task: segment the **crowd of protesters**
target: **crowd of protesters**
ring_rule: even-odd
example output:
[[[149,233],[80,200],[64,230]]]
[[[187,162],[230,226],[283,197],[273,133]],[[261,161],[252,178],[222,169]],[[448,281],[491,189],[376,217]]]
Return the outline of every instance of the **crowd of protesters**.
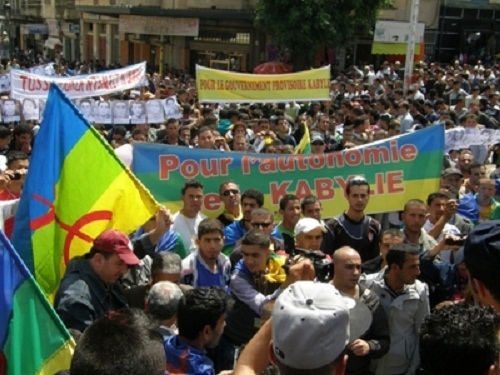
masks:
[[[265,209],[264,197],[257,180],[252,187],[230,179],[220,185],[219,195],[225,210],[215,219],[202,214],[203,180],[186,181],[183,186],[168,186],[179,191],[183,207],[174,214],[164,207],[131,237],[111,229],[97,236],[89,253],[70,262],[53,304],[65,325],[79,341],[69,374],[119,373],[152,374],[235,374],[272,373],[271,363],[283,374],[457,374],[493,374],[498,372],[500,291],[499,263],[500,215],[499,207],[500,147],[486,144],[448,152],[443,160],[440,188],[426,196],[414,196],[397,211],[369,216],[370,182],[361,175],[347,180],[344,193],[348,208],[337,217],[322,217],[322,202],[314,195],[301,199],[292,193],[280,197],[278,214]],[[500,122],[500,66],[478,63],[473,65],[416,63],[407,92],[403,88],[403,69],[398,62],[352,69],[332,78],[329,99],[319,102],[200,104],[194,77],[173,70],[163,77],[151,72],[142,87],[98,98],[94,101],[160,100],[163,105],[164,122],[114,126],[94,121],[94,125],[129,166],[126,151],[139,141],[222,152],[294,154],[309,133],[311,154],[336,152],[433,126],[498,129]],[[38,123],[21,121],[0,126],[0,154],[4,156],[0,200],[19,199]],[[457,343],[462,332],[456,324],[472,324],[468,337]],[[82,63],[78,74],[99,67]],[[471,351],[486,358],[480,362],[469,355]],[[14,60],[7,69],[22,67]],[[457,316],[470,318],[459,323]],[[7,234],[12,227],[4,223]]]

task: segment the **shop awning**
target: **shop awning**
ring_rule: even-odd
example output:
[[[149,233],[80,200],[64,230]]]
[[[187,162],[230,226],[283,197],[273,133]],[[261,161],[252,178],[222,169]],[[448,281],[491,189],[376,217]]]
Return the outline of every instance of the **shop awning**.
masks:
[[[50,49],[55,49],[57,45],[60,49],[62,47],[62,43],[59,38],[50,36],[46,41],[45,40],[44,47]]]

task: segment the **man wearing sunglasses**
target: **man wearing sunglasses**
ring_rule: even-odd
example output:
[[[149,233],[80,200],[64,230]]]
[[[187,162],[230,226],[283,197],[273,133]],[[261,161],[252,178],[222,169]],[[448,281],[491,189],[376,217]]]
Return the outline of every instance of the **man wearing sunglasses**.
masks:
[[[219,190],[221,200],[224,204],[224,211],[216,218],[222,222],[225,227],[231,224],[236,220],[241,220],[243,216],[242,211],[240,205],[240,190],[238,185],[232,181],[226,181],[221,184]]]
[[[256,208],[251,213],[251,217],[250,224],[253,229],[258,229],[262,231],[267,234],[270,238],[271,242],[270,248],[272,252],[282,255],[285,255],[285,247],[284,240],[280,238],[275,236],[275,228],[274,217],[273,213],[269,210],[265,208]],[[242,259],[242,247],[240,243],[231,253],[230,257],[232,268]]]

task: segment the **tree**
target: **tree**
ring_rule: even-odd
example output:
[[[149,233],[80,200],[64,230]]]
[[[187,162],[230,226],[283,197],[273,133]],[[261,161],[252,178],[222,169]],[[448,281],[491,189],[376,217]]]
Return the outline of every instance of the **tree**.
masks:
[[[256,7],[256,25],[272,37],[281,48],[285,48],[292,53],[292,59],[295,70],[307,69],[313,65],[313,58],[321,46],[332,48],[346,47],[353,42],[355,35],[369,31],[373,28],[379,12],[382,6],[388,4],[391,0],[260,0]]]

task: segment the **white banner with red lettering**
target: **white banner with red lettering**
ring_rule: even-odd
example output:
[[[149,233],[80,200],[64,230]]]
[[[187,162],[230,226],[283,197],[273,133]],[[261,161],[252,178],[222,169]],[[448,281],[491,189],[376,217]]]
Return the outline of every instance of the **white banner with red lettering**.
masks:
[[[144,83],[144,79],[146,74],[146,62],[128,66],[128,67],[92,74],[69,77],[53,77],[34,74],[21,70],[11,69],[10,75],[11,93],[11,98],[17,99],[22,98],[35,98],[46,99],[51,83],[54,82],[72,99],[103,95],[115,92],[134,88]]]

